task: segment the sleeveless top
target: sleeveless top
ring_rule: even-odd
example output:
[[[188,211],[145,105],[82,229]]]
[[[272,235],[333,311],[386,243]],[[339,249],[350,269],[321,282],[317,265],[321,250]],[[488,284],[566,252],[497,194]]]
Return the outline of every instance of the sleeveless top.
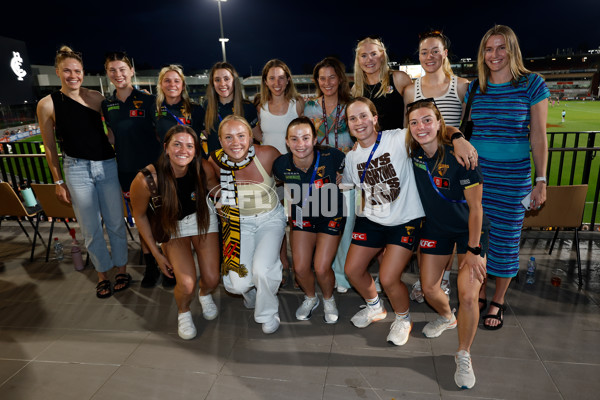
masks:
[[[179,209],[177,219],[181,220],[185,217],[196,212],[197,209],[196,204],[196,186],[189,167],[185,176],[176,179],[177,185],[177,196],[179,204]]]
[[[384,96],[374,97],[377,94],[381,87],[381,81],[374,85],[364,84],[363,96],[369,98],[375,105],[379,116],[378,119],[379,125],[382,131],[396,129],[402,129],[404,126],[404,101],[402,96],[396,89],[394,85],[392,72],[389,76],[390,82]]]
[[[55,131],[60,143],[63,153],[70,157],[95,161],[99,161],[111,159],[116,156],[105,132],[100,113],[80,103],[65,95],[60,91],[51,93],[51,98],[54,104],[55,122]]]
[[[292,120],[298,117],[296,106],[296,99],[292,99],[289,103],[287,112],[283,115],[275,115],[269,112],[268,103],[264,104],[260,111],[260,124],[263,135],[263,145],[270,145],[278,149],[281,154],[285,154],[288,152],[285,141],[286,132],[289,124]]]
[[[257,155],[253,160],[257,168],[263,179],[263,183],[243,184],[237,184],[239,207],[241,216],[251,216],[271,211],[279,205],[279,200],[275,190],[275,181],[273,177],[268,175],[259,160]]]
[[[442,96],[434,98],[436,105],[445,121],[446,125],[458,128],[461,124],[462,108],[462,103],[458,95],[457,82],[457,77],[453,74],[447,92]],[[423,94],[421,86],[421,76],[415,82],[415,94],[414,101],[415,101],[427,98]]]

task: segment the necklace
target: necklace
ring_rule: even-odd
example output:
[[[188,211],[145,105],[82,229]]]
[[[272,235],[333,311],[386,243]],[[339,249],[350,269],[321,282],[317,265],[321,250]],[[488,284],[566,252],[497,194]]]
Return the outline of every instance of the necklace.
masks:
[[[368,98],[371,99],[373,98],[373,93],[379,84],[379,81],[377,84],[373,85],[365,84],[365,88],[368,92],[369,93]]]

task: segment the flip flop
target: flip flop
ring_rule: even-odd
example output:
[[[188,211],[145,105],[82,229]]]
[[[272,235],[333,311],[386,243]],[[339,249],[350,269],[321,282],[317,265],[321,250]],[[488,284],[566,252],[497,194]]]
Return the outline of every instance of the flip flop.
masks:
[[[129,287],[132,279],[131,275],[127,273],[120,273],[122,274],[117,274],[115,278],[114,291],[115,293],[118,292],[125,290]],[[119,288],[117,288],[117,285],[123,285]]]
[[[110,281],[108,280],[103,280],[98,283],[96,287],[96,296],[101,299],[107,298],[111,296],[112,294],[112,286]]]

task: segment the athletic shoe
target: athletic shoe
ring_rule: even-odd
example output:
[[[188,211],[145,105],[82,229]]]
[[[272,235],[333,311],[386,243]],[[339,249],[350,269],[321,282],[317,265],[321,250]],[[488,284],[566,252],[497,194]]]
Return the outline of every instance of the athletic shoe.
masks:
[[[457,366],[456,371],[454,376],[455,382],[459,388],[464,389],[468,389],[472,388],[475,384],[476,380],[472,366],[470,354],[466,350],[462,350],[457,352],[455,356],[455,361]]]
[[[375,284],[375,286],[377,293],[381,293],[382,291],[382,289],[379,278],[379,275],[377,275],[374,280]]]
[[[216,305],[213,300],[212,295],[210,294],[203,296],[201,296],[199,291],[199,301],[202,307],[203,317],[207,320],[211,320],[215,319],[218,315],[218,310]]]
[[[272,320],[266,323],[263,323],[262,326],[263,333],[267,334],[271,334],[275,332],[279,328],[280,324],[280,319],[278,314],[276,314]]]
[[[317,296],[310,298],[305,295],[304,300],[296,312],[296,320],[308,320],[312,317],[312,312],[316,309],[319,304],[319,300]]]
[[[395,318],[390,328],[390,331],[387,337],[388,342],[397,346],[401,346],[405,344],[408,340],[412,327],[412,321],[406,318]]]
[[[334,297],[329,298],[331,299],[323,299],[324,307],[324,319],[327,324],[335,324],[338,320],[339,316]]]
[[[352,317],[351,321],[356,327],[360,328],[364,328],[372,323],[383,319],[387,316],[387,312],[383,306],[383,301],[381,298],[377,306],[363,305],[361,310]]]
[[[412,290],[409,296],[411,300],[415,301],[419,303],[423,303],[424,302],[424,298],[421,286],[420,280],[418,280],[412,285]]]
[[[336,286],[336,289],[338,293],[343,294],[348,292],[349,288],[347,288],[343,286]]]
[[[244,306],[248,309],[253,309],[255,308],[256,300],[256,290],[257,289],[253,288],[251,289],[245,293],[243,293],[243,302]]]
[[[191,311],[186,312],[178,314],[178,334],[182,339],[187,340],[193,339],[197,333],[192,317]]]
[[[453,313],[450,320],[445,319],[444,317],[440,316],[433,321],[431,321],[425,325],[422,331],[426,337],[431,338],[439,337],[443,331],[456,328],[457,324],[456,316]]]

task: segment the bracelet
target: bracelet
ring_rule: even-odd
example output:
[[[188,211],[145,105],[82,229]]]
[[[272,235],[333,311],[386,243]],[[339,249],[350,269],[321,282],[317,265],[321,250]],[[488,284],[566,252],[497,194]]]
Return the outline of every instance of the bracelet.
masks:
[[[61,185],[65,183],[64,180],[60,180],[53,182],[57,185]]]
[[[536,177],[535,180],[536,184],[538,182],[542,182],[546,183],[547,182],[546,177]]]
[[[465,138],[465,137],[462,132],[458,131],[451,135],[451,141],[452,141],[459,138]]]

